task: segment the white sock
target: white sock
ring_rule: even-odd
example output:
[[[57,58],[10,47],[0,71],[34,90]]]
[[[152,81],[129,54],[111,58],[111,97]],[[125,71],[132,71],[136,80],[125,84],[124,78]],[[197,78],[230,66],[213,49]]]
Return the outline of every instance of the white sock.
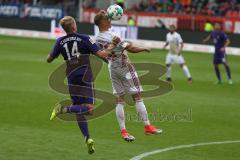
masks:
[[[150,123],[148,117],[147,111],[145,106],[143,100],[136,101],[136,102],[135,106],[136,104],[136,109],[144,124],[145,125],[150,125]]]
[[[184,73],[187,78],[191,78],[191,75],[187,66],[185,64],[182,68]]]
[[[125,124],[125,116],[124,109],[124,105],[120,103],[119,102],[116,106],[116,116],[121,130],[124,129],[126,129]]]
[[[167,78],[171,78],[171,66],[167,67],[166,68],[166,76]]]

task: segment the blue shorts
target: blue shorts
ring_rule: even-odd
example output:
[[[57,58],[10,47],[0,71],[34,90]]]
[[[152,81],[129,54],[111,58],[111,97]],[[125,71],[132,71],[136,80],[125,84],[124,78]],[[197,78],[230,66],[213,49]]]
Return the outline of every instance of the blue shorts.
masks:
[[[91,77],[87,78],[86,79],[86,74],[85,77],[81,74],[70,74],[72,75],[68,76],[68,83],[69,93],[71,97],[72,101],[72,102],[74,105],[79,104],[94,104],[94,84],[91,79]]]

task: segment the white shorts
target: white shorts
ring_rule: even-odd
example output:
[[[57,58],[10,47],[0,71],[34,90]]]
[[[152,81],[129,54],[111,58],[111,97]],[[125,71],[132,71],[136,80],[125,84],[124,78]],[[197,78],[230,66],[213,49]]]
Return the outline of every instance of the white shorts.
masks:
[[[185,61],[182,55],[179,55],[168,53],[166,59],[165,63],[168,64],[175,64],[173,63],[180,64],[184,64],[185,62]]]
[[[126,94],[126,93],[133,94],[139,93],[143,91],[142,87],[138,78],[137,72],[136,72],[134,68],[131,64],[127,64],[126,66],[122,67],[109,67],[109,71],[111,80],[112,82],[113,94],[118,96]]]

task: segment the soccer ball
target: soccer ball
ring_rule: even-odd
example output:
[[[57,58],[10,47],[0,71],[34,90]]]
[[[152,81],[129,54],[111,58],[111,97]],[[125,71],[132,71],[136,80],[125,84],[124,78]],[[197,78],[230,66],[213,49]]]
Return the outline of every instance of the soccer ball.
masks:
[[[107,10],[108,18],[112,20],[116,20],[114,21],[120,20],[123,15],[123,11],[122,7],[118,6],[120,5],[114,4],[112,5],[110,5]]]

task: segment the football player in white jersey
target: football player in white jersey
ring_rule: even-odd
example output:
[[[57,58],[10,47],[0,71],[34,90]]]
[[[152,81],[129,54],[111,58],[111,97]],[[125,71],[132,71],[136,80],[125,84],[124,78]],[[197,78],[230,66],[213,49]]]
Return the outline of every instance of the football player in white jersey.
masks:
[[[183,57],[181,53],[183,46],[183,41],[180,34],[176,32],[176,28],[174,25],[170,25],[169,30],[170,31],[167,35],[166,38],[166,42],[163,48],[164,50],[169,44],[169,51],[166,58],[166,62],[165,60],[167,70],[166,73],[166,80],[170,82],[172,81],[171,76],[171,65],[175,63],[180,65],[184,73],[187,78],[189,84],[193,83],[192,82],[192,78],[188,68]]]
[[[120,128],[123,139],[130,142],[136,139],[131,135],[128,132],[125,125],[124,100],[124,95],[127,93],[131,94],[135,102],[136,109],[144,124],[144,130],[145,134],[157,134],[163,131],[150,124],[148,117],[147,111],[145,105],[141,96],[142,87],[138,78],[137,72],[135,71],[134,67],[130,62],[128,58],[127,52],[135,53],[144,52],[150,52],[150,49],[143,47],[138,47],[129,42],[125,41],[121,41],[119,37],[119,44],[113,49],[115,56],[108,57],[110,78],[111,78],[113,90],[113,93],[116,97],[116,114],[117,118]],[[102,10],[95,16],[94,21],[98,27],[100,32],[96,38],[96,42],[100,47],[105,48],[110,44],[112,40],[116,35],[108,30],[111,28],[111,23],[107,16],[106,12]]]

